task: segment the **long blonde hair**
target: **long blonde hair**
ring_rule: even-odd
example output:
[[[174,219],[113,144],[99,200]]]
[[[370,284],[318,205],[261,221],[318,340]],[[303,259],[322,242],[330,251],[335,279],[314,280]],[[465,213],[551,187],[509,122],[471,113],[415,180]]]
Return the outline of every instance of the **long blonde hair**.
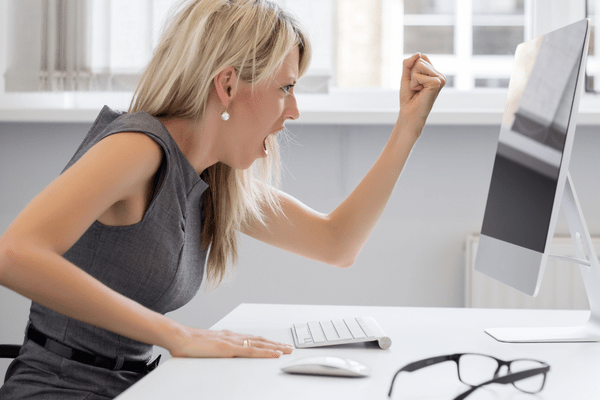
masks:
[[[232,66],[242,80],[256,84],[273,75],[286,57],[297,45],[300,51],[299,76],[304,74],[310,62],[311,49],[307,34],[296,19],[268,0],[193,0],[180,3],[167,26],[148,66],[140,79],[128,112],[145,111],[158,118],[180,118],[196,121],[203,120],[215,76],[226,67]],[[277,185],[279,178],[279,151],[276,139],[270,136],[267,141],[268,157],[259,161],[247,170],[235,170],[222,163],[217,163],[203,172],[209,186],[203,196],[204,215],[202,247],[209,250],[206,270],[207,278],[212,288],[217,287],[225,277],[228,263],[236,265],[238,234],[241,227],[250,220],[264,222],[262,209],[280,210],[271,185]]]

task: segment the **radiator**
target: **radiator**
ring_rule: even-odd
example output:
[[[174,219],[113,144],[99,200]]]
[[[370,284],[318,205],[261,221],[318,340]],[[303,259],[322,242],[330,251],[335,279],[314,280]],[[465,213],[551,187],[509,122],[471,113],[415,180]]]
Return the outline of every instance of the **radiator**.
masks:
[[[548,259],[538,295],[534,297],[529,296],[486,275],[473,269],[479,240],[479,235],[469,235],[466,240],[465,255],[465,307],[484,308],[516,308],[539,309],[589,309],[589,304],[578,264],[571,262],[554,259]],[[552,242],[550,254],[574,257],[575,251],[570,237],[556,236]],[[592,237],[594,249],[600,249],[600,237]]]

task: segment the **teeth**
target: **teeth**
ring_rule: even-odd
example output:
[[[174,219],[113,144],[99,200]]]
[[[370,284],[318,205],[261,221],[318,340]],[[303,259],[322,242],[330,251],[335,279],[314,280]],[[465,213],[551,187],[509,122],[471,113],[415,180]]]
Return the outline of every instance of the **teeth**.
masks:
[[[267,138],[265,138],[264,142],[263,140],[263,146],[264,150],[268,155],[267,145],[266,147],[266,142]]]

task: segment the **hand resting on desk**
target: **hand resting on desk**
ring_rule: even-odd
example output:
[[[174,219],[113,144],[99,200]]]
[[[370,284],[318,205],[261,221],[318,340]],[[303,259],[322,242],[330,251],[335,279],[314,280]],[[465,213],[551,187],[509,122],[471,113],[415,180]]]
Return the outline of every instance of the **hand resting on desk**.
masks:
[[[279,343],[257,336],[236,333],[226,330],[216,331],[185,327],[180,335],[178,335],[173,348],[169,349],[172,356],[177,357],[195,357],[218,358],[244,357],[253,358],[278,358],[283,354],[290,354],[294,348],[288,344]]]

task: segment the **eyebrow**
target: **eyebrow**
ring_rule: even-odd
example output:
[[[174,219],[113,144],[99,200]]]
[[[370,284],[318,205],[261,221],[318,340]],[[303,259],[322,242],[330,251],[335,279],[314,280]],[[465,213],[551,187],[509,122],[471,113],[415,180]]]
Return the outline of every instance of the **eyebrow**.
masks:
[[[274,83],[275,81],[277,85],[283,85],[283,82],[292,82],[288,84],[290,85],[294,85],[294,87],[297,83],[297,79],[292,76],[290,76],[282,80],[280,80],[274,79]]]
[[[274,81],[278,86],[281,85],[290,85],[294,86],[297,84],[297,80],[291,77],[285,79],[280,81],[278,80],[274,80]],[[291,82],[286,84],[284,82]]]

